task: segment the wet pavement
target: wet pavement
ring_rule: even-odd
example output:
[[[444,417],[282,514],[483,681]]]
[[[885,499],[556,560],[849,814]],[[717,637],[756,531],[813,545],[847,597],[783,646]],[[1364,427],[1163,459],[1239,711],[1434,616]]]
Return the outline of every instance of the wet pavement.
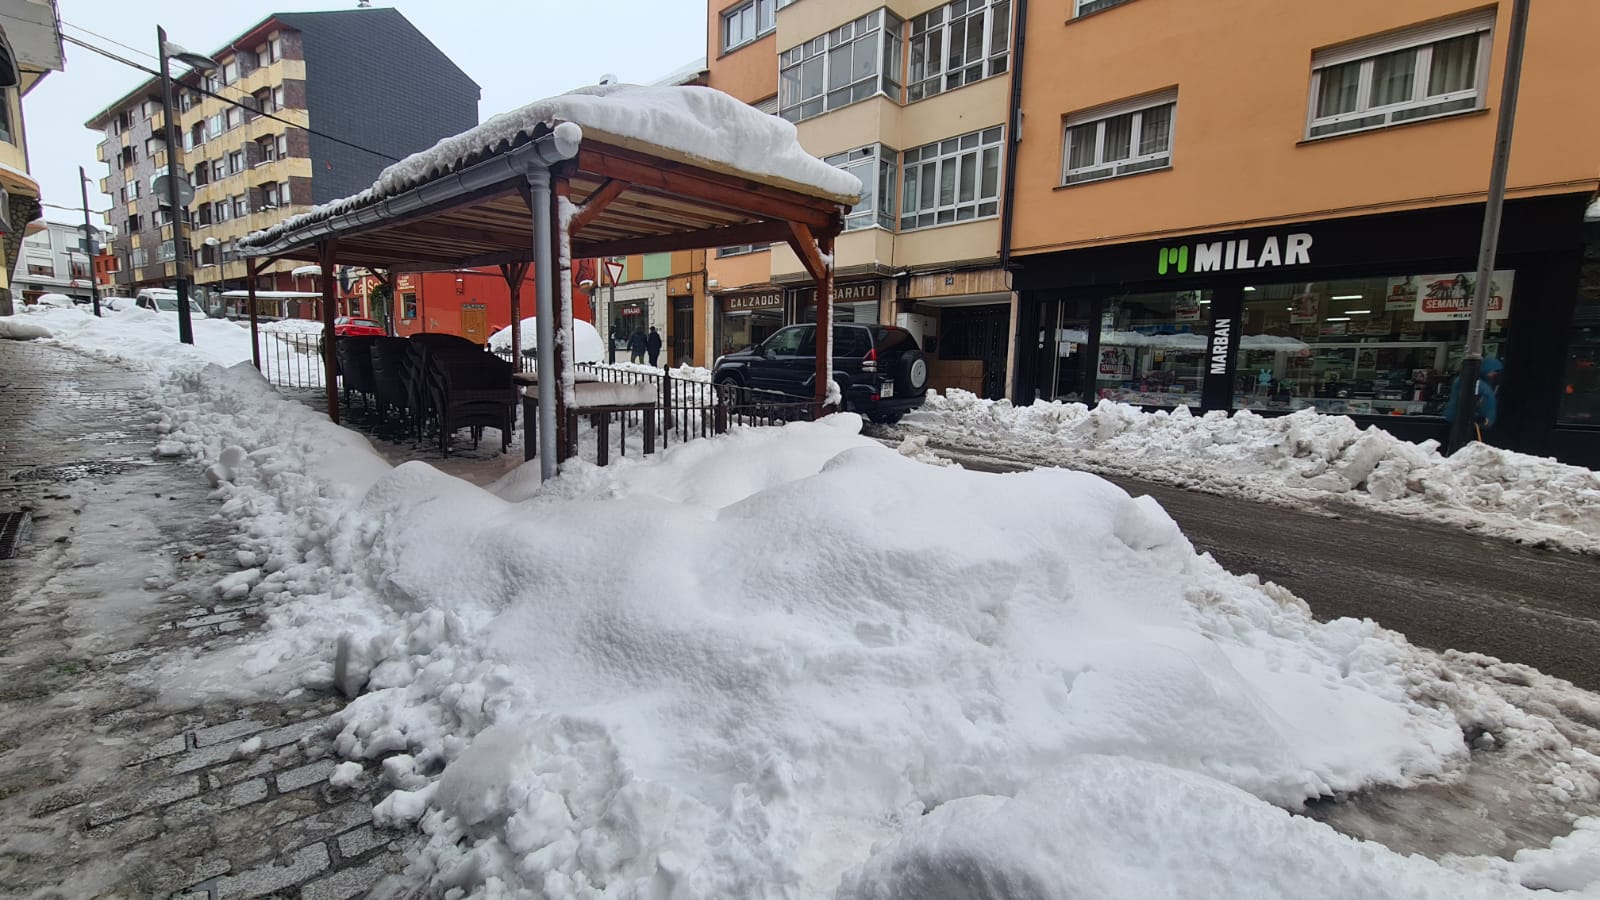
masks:
[[[370,821],[377,781],[370,772],[352,789],[334,788],[328,716],[344,705],[340,697],[303,690],[273,703],[182,708],[158,705],[152,669],[247,635],[261,624],[260,610],[248,597],[224,601],[215,585],[241,567],[234,535],[194,463],[155,458],[156,418],[139,375],[50,345],[0,341],[0,512],[26,512],[32,527],[9,560],[0,560],[0,882],[7,897],[278,897],[339,898],[364,895],[402,867],[401,848],[412,836],[375,830]]]

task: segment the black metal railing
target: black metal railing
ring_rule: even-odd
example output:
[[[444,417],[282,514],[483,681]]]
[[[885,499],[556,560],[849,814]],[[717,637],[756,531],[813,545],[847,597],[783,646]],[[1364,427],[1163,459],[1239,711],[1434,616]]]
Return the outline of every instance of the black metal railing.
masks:
[[[325,386],[321,336],[317,333],[287,332],[260,332],[259,339],[261,358],[261,372],[268,382],[279,387],[313,388]]]

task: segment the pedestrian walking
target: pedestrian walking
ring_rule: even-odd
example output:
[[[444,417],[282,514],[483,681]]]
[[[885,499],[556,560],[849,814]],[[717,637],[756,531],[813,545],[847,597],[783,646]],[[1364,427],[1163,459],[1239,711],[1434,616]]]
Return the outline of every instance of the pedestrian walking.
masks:
[[[1492,428],[1496,424],[1498,414],[1497,391],[1504,369],[1503,363],[1495,357],[1485,357],[1482,361],[1476,391],[1476,412],[1473,422],[1478,440],[1482,440],[1484,431]],[[1459,409],[1460,375],[1453,380],[1449,398],[1442,413],[1447,422],[1454,423]]]
[[[649,360],[650,367],[658,367],[658,361],[662,345],[662,339],[656,327],[652,326],[649,331],[647,339],[647,348]]]
[[[644,331],[636,329],[629,342],[629,346],[632,364],[643,364],[648,347],[648,342]]]

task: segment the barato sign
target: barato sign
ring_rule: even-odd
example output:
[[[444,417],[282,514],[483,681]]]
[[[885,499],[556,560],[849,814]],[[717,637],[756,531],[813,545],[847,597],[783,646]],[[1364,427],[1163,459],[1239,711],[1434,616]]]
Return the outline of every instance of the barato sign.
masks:
[[[731,311],[770,308],[779,308],[783,306],[783,295],[781,291],[775,290],[751,294],[729,295],[724,297],[725,310]]]
[[[1301,232],[1265,238],[1258,247],[1252,247],[1251,239],[1234,239],[1158,248],[1157,275],[1217,272],[1304,265],[1310,265],[1313,235]]]
[[[880,282],[876,280],[834,284],[834,303],[870,301],[878,300],[880,296]],[[797,292],[802,305],[810,305],[815,303],[815,288],[806,288]]]

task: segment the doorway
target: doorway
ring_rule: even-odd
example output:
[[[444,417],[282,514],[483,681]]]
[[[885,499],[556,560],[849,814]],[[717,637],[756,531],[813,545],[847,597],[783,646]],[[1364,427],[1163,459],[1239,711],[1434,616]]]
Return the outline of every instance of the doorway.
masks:
[[[996,401],[1004,397],[1009,340],[1010,304],[992,304],[982,306],[948,307],[942,310],[939,331],[939,359],[944,360],[977,360],[982,362],[982,397]]]
[[[486,323],[486,306],[482,304],[463,304],[460,311],[461,335],[476,344],[483,344],[487,342]]]
[[[1098,370],[1099,344],[1099,330],[1093,301],[1085,298],[1064,300],[1048,300],[1041,304],[1039,329],[1036,396],[1042,400],[1093,403],[1095,399],[1093,390],[1094,378]]]
[[[671,327],[671,354],[670,361],[672,365],[694,365],[694,301],[692,297],[674,297],[671,301],[672,314]]]

